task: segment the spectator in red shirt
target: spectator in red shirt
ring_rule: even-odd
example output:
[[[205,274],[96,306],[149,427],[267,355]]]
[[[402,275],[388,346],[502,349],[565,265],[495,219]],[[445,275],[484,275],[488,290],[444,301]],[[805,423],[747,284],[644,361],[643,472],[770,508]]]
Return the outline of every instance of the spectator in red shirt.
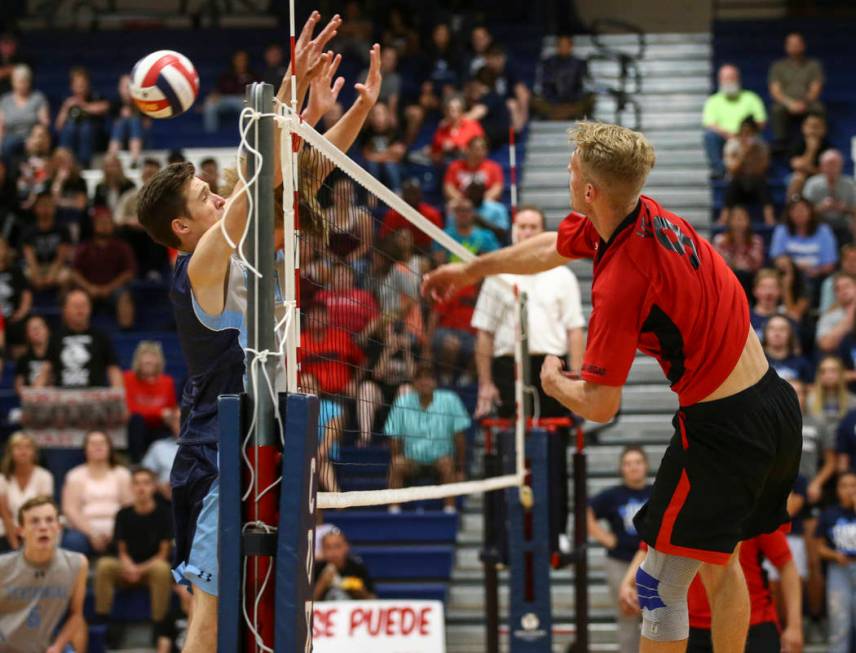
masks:
[[[220,129],[220,115],[225,112],[236,113],[240,112],[244,105],[244,90],[247,84],[260,80],[258,75],[250,69],[250,61],[248,53],[243,50],[238,50],[233,53],[230,69],[222,73],[218,79],[216,89],[206,98],[204,106],[204,125],[206,132],[215,133]]]
[[[484,136],[484,131],[478,122],[464,116],[465,106],[464,100],[461,96],[455,95],[447,99],[444,105],[444,117],[434,134],[431,150],[432,159],[436,165],[442,164],[444,160],[456,158],[463,153],[471,139],[476,136]]]
[[[355,397],[355,376],[365,359],[365,355],[346,331],[335,329],[329,326],[328,310],[324,304],[316,303],[309,308],[306,321],[306,328],[301,337],[301,345],[298,352],[301,371],[316,376],[322,393]]]
[[[377,301],[372,293],[355,287],[355,278],[353,269],[348,264],[340,263],[334,266],[331,273],[331,284],[328,290],[323,290],[316,295],[315,301],[325,305],[327,309],[329,328],[344,330],[359,341],[363,339],[363,333],[369,323],[377,316],[379,311]]]
[[[169,375],[164,373],[165,359],[160,343],[153,341],[141,341],[135,351],[131,369],[123,373],[127,407],[130,418],[128,429],[129,453],[133,462],[139,462],[152,442],[167,435],[169,431],[169,419],[172,410],[177,405],[174,379]]]
[[[132,328],[134,321],[134,304],[128,285],[136,274],[136,264],[133,253],[128,244],[114,235],[115,226],[109,207],[99,206],[94,209],[92,218],[94,234],[91,240],[80,245],[74,259],[72,277],[74,283],[85,290],[93,299],[96,310],[110,304],[115,307],[118,324],[123,329]]]
[[[380,228],[379,239],[384,240],[389,234],[402,229],[406,229],[412,233],[416,248],[423,253],[429,252],[433,241],[429,235],[408,220],[394,209],[390,208],[385,214]],[[444,221],[441,212],[429,204],[423,201],[421,186],[418,179],[413,178],[404,182],[402,186],[402,199],[440,229],[444,228]]]
[[[467,187],[474,183],[480,183],[485,187],[484,198],[491,201],[499,201],[502,195],[504,182],[503,171],[499,164],[487,158],[488,152],[488,146],[486,138],[482,136],[475,136],[468,142],[465,157],[451,163],[447,169],[444,179],[444,194],[447,200],[463,198]]]
[[[474,359],[476,329],[471,324],[478,295],[478,285],[471,285],[461,290],[446,300],[436,303],[431,311],[428,326],[428,338],[435,356],[442,385],[448,385],[454,382],[465,384],[468,376],[471,376]]]

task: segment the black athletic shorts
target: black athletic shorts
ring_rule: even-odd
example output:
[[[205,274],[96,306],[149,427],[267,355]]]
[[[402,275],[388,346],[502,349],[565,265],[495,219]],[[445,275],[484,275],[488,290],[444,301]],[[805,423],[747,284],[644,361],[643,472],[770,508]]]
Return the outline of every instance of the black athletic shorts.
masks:
[[[650,500],[635,516],[634,524],[642,540],[658,551],[723,565],[740,541],[775,530],[790,520],[786,508],[787,499],[797,476],[802,447],[801,413],[794,389],[771,368],[757,384],[733,396],[680,408],[674,419],[675,433],[663,457],[654,483]]]
[[[750,626],[747,638],[745,653],[780,653],[781,648],[779,631],[777,625],[771,621]],[[710,630],[697,628],[691,628],[686,653],[713,653],[713,649]]]

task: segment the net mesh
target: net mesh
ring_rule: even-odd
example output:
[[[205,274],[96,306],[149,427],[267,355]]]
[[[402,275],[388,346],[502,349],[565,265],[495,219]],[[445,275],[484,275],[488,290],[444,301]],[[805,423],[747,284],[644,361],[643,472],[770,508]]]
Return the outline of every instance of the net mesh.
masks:
[[[295,171],[299,229],[295,232],[300,308],[299,339],[295,337],[298,391],[317,394],[321,400],[318,432],[319,508],[395,504],[416,501],[418,507],[454,507],[454,496],[519,484],[520,473],[486,479],[480,464],[481,433],[473,417],[477,400],[477,325],[503,326],[511,340],[505,353],[509,363],[496,384],[505,388],[503,415],[516,417],[515,355],[519,344],[517,300],[513,286],[497,279],[465,289],[441,302],[420,295],[421,277],[433,267],[495,249],[500,242],[475,224],[479,217],[469,201],[456,203],[448,219],[458,237],[450,238],[433,212],[421,208],[417,185],[407,184],[406,203],[303,123],[285,123],[303,138],[298,155],[284,176]],[[289,185],[286,181],[286,224],[288,220]]]

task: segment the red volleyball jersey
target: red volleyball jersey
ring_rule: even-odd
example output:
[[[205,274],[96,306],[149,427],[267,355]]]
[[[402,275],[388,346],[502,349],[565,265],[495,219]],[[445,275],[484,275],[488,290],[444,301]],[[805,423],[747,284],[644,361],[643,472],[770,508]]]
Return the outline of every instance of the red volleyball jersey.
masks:
[[[785,535],[780,530],[741,542],[740,559],[749,592],[751,609],[750,625],[772,622],[778,626],[778,617],[769,586],[767,575],[762,566],[763,560],[767,559],[777,568],[781,570],[792,558]],[[688,591],[688,603],[690,627],[711,630],[711,612],[705,589],[700,576],[696,576]]]
[[[666,210],[656,201],[643,195],[636,210],[622,222],[607,242],[601,240],[589,219],[576,212],[569,214],[559,226],[557,251],[567,258],[593,258],[592,309],[582,373],[586,381],[619,387],[625,383],[637,349],[656,358],[683,406],[696,403],[716,390],[733,370],[744,348],[750,327],[748,302],[742,287],[719,254],[686,221]]]

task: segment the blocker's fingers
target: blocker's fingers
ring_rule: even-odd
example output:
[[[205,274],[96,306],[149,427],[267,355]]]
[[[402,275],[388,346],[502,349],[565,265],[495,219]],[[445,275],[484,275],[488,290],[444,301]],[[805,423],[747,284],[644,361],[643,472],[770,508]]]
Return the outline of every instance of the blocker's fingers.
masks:
[[[296,42],[296,47],[305,46],[310,40],[316,24],[317,24],[321,17],[319,12],[315,9],[310,15],[300,33]]]
[[[336,35],[338,27],[341,25],[342,21],[341,17],[337,14],[336,14],[315,38],[314,42],[319,44],[319,47],[324,48],[329,41]]]

